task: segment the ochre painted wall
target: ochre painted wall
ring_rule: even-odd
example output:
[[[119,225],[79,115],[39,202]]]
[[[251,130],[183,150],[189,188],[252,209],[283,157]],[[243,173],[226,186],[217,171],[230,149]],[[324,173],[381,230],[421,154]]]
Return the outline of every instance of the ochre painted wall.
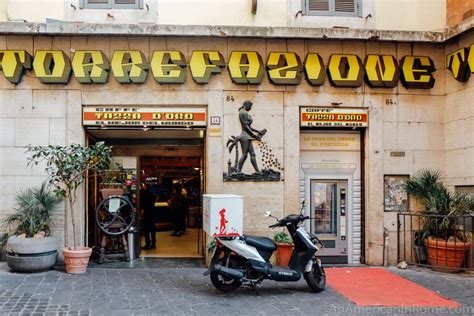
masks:
[[[258,0],[257,13],[251,14],[251,0],[190,0],[186,1],[166,0],[143,0],[143,9],[80,9],[79,0],[50,0],[46,1],[26,0],[5,0],[0,2],[0,21],[12,21],[45,22],[47,18],[70,22],[103,23],[145,23],[165,25],[231,25],[254,26],[307,27],[327,28],[338,27],[346,27],[354,29],[407,30],[415,31],[442,30],[446,25],[446,0],[361,0],[360,16],[352,17],[313,16],[301,14],[303,1],[299,0]],[[469,1],[461,0],[451,0],[453,12],[462,11]]]
[[[447,15],[446,17],[448,26],[452,26],[458,24],[463,21],[473,16],[474,16],[474,1],[464,0],[447,0]]]

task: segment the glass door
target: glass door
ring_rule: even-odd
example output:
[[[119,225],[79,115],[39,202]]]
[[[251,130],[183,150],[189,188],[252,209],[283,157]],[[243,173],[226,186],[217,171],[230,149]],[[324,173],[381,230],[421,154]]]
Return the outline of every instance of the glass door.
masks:
[[[311,201],[310,205],[311,209],[311,232],[316,234],[322,241],[325,247],[324,251],[320,253],[321,256],[340,257],[334,262],[347,262],[347,246],[346,204],[347,180],[311,180]]]

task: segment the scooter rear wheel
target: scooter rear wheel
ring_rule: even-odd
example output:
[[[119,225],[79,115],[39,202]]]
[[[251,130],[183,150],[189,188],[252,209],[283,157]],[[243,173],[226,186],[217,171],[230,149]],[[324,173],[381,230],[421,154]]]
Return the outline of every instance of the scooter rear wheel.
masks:
[[[311,272],[306,272],[304,273],[304,277],[310,289],[314,292],[320,292],[324,290],[325,289],[326,279],[326,275],[323,267],[319,260],[318,260],[313,263],[312,270]]]
[[[219,290],[223,292],[232,292],[238,289],[242,284],[243,283],[237,280],[223,275],[217,272],[213,271],[212,271],[210,275],[211,281],[214,286],[215,287]],[[224,256],[217,261],[217,265],[218,264],[225,266],[226,260],[226,256]],[[229,268],[233,267],[232,262],[233,264],[234,258],[232,257],[231,256],[229,264]]]
[[[211,272],[210,276],[212,284],[219,290],[223,292],[232,292],[236,290],[240,287],[242,283],[241,282],[231,278],[227,277],[224,276],[216,272]]]

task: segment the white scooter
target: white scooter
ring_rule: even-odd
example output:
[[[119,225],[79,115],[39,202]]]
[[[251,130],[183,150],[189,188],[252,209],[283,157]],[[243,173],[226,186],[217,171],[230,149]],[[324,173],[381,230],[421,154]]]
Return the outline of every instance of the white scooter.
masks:
[[[278,246],[269,238],[254,236],[222,237],[216,238],[216,244],[209,269],[203,275],[210,275],[212,284],[218,289],[224,292],[236,291],[244,282],[256,290],[256,285],[267,279],[278,281],[297,281],[304,277],[310,289],[314,292],[324,291],[326,280],[326,276],[320,260],[316,256],[316,252],[320,250],[323,246],[322,242],[313,234],[308,234],[303,227],[298,226],[310,217],[303,215],[304,202],[299,215],[293,214],[279,220],[266,211],[264,216],[276,218],[277,223],[269,226],[269,228],[283,227],[287,228],[294,243],[294,249],[288,267],[274,266],[268,261]]]

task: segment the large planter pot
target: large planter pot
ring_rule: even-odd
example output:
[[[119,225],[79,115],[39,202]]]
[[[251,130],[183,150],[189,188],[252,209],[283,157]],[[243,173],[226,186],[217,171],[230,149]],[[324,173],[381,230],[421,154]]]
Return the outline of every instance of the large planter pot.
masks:
[[[447,241],[440,239],[428,238],[425,242],[427,249],[428,257],[428,261],[432,268],[434,270],[442,272],[455,272],[459,271],[462,266],[464,260],[465,254],[471,247],[471,243],[456,242]]]
[[[74,274],[78,274],[85,273],[87,268],[90,257],[92,252],[92,248],[86,247],[77,247],[77,249],[73,250],[69,248],[64,248],[63,250],[65,267],[67,273]]]
[[[104,188],[100,190],[100,194],[101,193],[103,199],[105,199],[111,196],[122,196],[124,192],[123,189],[119,188]]]
[[[7,264],[12,270],[20,272],[36,272],[48,270],[53,267],[56,262],[58,253],[57,254],[58,245],[57,241],[54,237],[31,238],[20,238],[16,236],[10,236],[5,247]]]
[[[282,266],[288,266],[289,262],[290,261],[294,245],[295,244],[289,243],[276,243],[277,245],[277,265]]]

